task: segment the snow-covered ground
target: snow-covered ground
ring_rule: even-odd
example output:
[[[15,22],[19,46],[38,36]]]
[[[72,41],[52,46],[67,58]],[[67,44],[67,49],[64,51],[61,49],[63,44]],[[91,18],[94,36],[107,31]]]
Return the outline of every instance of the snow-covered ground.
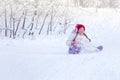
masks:
[[[73,24],[79,23],[83,23],[86,27],[86,32],[95,44],[99,44],[104,46],[104,48],[102,52],[94,53],[86,53],[75,55],[71,55],[67,53],[68,48],[66,45],[66,40],[74,26],[74,25],[68,30],[66,35],[62,35],[56,36],[57,35],[45,37],[47,36],[40,36],[39,38],[31,39],[33,40],[27,39],[17,39],[15,40],[3,38],[0,39],[0,80],[120,80],[120,47],[119,49],[120,43],[120,36],[119,38],[120,32],[120,12],[116,12],[116,11],[112,9],[109,9],[105,10],[99,10],[98,13],[97,13],[90,11],[87,14],[87,10],[80,12],[74,13],[77,11],[76,10],[71,13],[71,20],[74,16]]]

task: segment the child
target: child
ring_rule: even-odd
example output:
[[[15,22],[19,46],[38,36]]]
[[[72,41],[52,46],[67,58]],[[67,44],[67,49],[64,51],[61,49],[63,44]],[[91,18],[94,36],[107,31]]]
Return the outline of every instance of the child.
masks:
[[[85,33],[85,29],[84,25],[80,24],[77,24],[74,31],[72,33],[68,39],[66,43],[69,47],[69,51],[67,51],[71,54],[74,54],[82,52],[91,52],[100,51],[104,48],[102,46],[94,47],[93,48],[92,44],[90,44],[91,41]]]

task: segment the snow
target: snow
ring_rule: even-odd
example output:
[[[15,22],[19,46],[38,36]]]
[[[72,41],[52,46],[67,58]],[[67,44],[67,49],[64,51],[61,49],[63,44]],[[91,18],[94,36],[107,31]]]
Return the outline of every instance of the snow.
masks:
[[[120,26],[119,20],[120,22],[120,16],[119,12],[117,12],[111,9],[106,9],[108,10],[101,10],[97,13],[91,11],[91,13],[81,12],[78,14],[71,16],[71,18],[74,17],[78,16],[81,14],[80,18],[77,19],[79,20],[73,20],[73,24],[80,22],[86,25],[86,33],[90,36],[91,40],[97,44],[101,44],[105,47],[104,48],[102,52],[91,53],[87,53],[75,55],[71,55],[67,53],[67,51],[68,47],[66,46],[65,42],[70,33],[73,28],[72,25],[66,35],[41,36],[41,37],[36,38],[29,40],[31,39],[18,39],[12,40],[14,39],[1,38],[0,41],[0,80],[120,80],[120,63],[119,65],[120,59],[120,51],[119,47],[120,43],[120,36],[119,38],[120,33],[120,29],[119,24]],[[71,13],[74,14],[76,13]]]

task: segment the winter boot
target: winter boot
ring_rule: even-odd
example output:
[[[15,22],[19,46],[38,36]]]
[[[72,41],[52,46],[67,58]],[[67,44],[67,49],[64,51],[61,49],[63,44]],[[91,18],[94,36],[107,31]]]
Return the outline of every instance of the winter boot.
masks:
[[[97,49],[99,49],[101,52],[103,50],[103,46],[98,46]]]

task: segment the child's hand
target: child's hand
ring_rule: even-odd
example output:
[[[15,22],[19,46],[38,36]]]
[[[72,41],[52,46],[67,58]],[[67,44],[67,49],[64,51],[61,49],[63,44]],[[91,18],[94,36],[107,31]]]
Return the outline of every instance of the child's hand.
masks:
[[[73,41],[72,40],[71,45],[75,46],[77,44],[75,43],[77,42]]]

